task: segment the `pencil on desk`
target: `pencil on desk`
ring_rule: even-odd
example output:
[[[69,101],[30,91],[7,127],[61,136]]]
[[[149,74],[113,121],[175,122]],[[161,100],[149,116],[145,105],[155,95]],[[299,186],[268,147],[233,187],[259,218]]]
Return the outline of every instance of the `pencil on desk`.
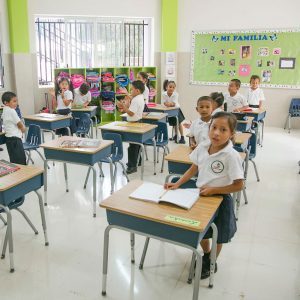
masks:
[[[159,198],[159,199],[163,199],[161,198],[169,191],[166,189]]]

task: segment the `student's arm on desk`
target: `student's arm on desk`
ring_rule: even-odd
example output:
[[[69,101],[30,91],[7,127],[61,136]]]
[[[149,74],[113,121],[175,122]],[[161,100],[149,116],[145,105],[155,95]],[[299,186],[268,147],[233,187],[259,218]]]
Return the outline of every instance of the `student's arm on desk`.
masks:
[[[176,183],[166,183],[164,186],[165,189],[169,189],[173,190],[179,188],[181,185],[185,183],[198,173],[198,166],[194,164],[192,164],[192,165],[184,174]]]
[[[200,195],[206,196],[220,194],[228,194],[240,191],[243,187],[243,179],[237,179],[239,180],[234,180],[232,184],[222,187],[214,187],[202,186],[200,189]]]

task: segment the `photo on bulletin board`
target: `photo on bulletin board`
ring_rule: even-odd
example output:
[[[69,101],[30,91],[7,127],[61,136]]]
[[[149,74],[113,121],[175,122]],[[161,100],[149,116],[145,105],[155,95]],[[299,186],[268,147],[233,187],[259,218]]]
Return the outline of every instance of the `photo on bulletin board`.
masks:
[[[291,88],[300,89],[300,29],[295,29],[257,30],[241,31],[213,32],[192,32],[192,51],[190,81],[191,84],[209,85],[227,85],[232,78],[237,78],[241,80],[243,86],[248,86],[251,75],[259,75],[261,78],[261,87],[282,88]]]

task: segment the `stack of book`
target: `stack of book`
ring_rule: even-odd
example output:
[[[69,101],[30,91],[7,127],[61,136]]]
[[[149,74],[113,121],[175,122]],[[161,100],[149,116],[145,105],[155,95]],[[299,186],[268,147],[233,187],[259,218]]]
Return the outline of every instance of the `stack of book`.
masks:
[[[86,139],[82,140],[78,139],[79,140],[67,140],[63,141],[60,145],[60,147],[65,148],[97,148],[100,146],[101,142],[100,140]]]
[[[2,159],[1,161],[0,159],[0,177],[1,177],[16,171],[20,169],[20,167],[7,161]]]

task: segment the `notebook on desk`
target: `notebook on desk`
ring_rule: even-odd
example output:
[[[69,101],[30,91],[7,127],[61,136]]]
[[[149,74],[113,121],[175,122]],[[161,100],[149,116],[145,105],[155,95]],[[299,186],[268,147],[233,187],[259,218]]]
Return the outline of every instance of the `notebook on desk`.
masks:
[[[140,186],[132,193],[128,196],[133,199],[140,200],[157,203],[164,202],[172,204],[186,209],[190,209],[199,198],[199,189],[185,189],[167,190],[161,185],[149,182],[145,182]]]
[[[0,177],[1,177],[16,171],[20,169],[20,167],[14,164],[2,159],[1,161],[0,159]]]
[[[100,146],[101,142],[100,140],[86,139],[84,140],[67,140],[63,141],[60,145],[60,147],[65,148],[97,148]]]

